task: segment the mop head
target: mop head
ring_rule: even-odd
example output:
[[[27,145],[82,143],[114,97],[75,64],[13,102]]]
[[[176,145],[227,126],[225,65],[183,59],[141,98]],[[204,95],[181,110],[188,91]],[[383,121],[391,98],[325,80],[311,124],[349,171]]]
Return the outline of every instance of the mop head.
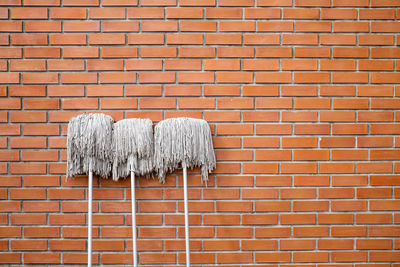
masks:
[[[113,123],[114,121],[112,117],[104,114],[87,114],[85,113],[71,119],[68,125],[67,148],[68,159],[67,160],[67,178],[77,175],[86,174],[90,173],[90,165],[93,173],[101,177],[106,178],[110,175],[112,159],[112,137]]]
[[[136,175],[140,176],[149,175],[153,170],[153,134],[152,121],[149,119],[126,119],[115,123],[113,134],[113,151],[114,155],[113,172],[113,180],[117,181],[120,178],[127,177],[132,169]]]
[[[155,166],[160,182],[165,183],[166,172],[176,170],[181,166],[190,168],[197,167],[201,168],[202,181],[208,181],[208,174],[216,167],[216,160],[212,140],[211,131],[207,122],[201,119],[185,118],[174,118],[161,121],[156,125],[154,134],[155,148],[154,156]]]

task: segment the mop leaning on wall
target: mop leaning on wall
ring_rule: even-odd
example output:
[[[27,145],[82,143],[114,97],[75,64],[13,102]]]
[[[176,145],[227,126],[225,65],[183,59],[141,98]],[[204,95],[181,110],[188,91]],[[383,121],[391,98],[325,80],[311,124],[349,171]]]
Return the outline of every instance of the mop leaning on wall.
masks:
[[[153,136],[152,121],[149,119],[126,119],[117,122],[114,126],[113,137],[113,153],[114,157],[113,170],[113,180],[117,181],[121,178],[126,177],[130,174],[131,178],[131,197],[132,219],[132,233],[133,263],[134,267],[137,267],[137,256],[136,233],[136,212],[135,189],[135,175],[140,176],[147,176],[153,172]]]
[[[88,174],[88,240],[87,244],[88,256],[88,266],[92,266],[92,199],[93,173],[104,178],[108,178],[111,172],[112,152],[112,134],[114,121],[112,117],[104,114],[89,114],[85,113],[71,119],[68,125],[67,146],[67,178],[83,174]]]
[[[185,223],[186,266],[190,267],[189,225],[188,212],[187,179],[187,168],[201,167],[201,173],[202,181],[207,181],[209,173],[215,168],[216,164],[215,152],[214,152],[210,127],[206,121],[201,119],[185,118],[173,118],[161,121],[156,125],[154,135],[155,149],[154,156],[155,166],[160,182],[164,183],[165,179],[166,173],[182,167],[183,171],[184,199]]]

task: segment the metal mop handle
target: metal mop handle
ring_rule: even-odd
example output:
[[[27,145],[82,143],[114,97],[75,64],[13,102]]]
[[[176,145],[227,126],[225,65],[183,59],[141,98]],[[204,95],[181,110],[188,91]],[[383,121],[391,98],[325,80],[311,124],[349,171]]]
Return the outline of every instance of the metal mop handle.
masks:
[[[133,255],[133,266],[136,267],[137,267],[137,255],[136,236],[136,216],[135,197],[135,176],[133,171],[131,169],[131,199],[132,219],[132,235]]]
[[[88,187],[88,246],[88,267],[91,267],[92,265],[92,195],[93,179],[93,175],[91,162],[89,168]]]
[[[184,196],[184,208],[185,228],[185,237],[186,257],[186,266],[189,267],[190,267],[190,257],[189,232],[189,227],[188,208],[188,201],[187,182],[187,168],[185,164],[183,167],[183,176]]]

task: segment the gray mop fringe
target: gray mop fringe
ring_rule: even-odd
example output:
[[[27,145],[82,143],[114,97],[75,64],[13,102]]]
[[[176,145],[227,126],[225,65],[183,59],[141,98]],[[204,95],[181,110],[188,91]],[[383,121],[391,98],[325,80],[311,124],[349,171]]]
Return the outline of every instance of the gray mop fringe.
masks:
[[[154,154],[155,168],[159,178],[160,182],[165,183],[165,177],[167,172],[177,169],[181,166],[190,168],[197,167],[201,168],[202,181],[208,181],[208,174],[216,167],[216,160],[213,147],[211,131],[207,122],[201,119],[186,118],[182,117],[163,120],[156,125],[154,136],[155,150]]]
[[[76,175],[87,174],[90,172],[89,167],[91,164],[93,173],[102,177],[106,178],[110,175],[112,158],[112,137],[113,123],[114,121],[112,117],[104,114],[99,114],[93,113],[89,114],[85,113],[71,119],[68,125],[67,148],[67,152],[68,156],[67,161],[67,173],[66,178],[72,177]]]
[[[117,181],[119,178],[126,177],[130,174],[131,167],[135,174],[141,176],[148,175],[153,172],[154,168],[153,161],[153,134],[152,121],[149,119],[125,119],[114,124],[113,139],[113,153],[114,157],[113,168],[113,180]]]

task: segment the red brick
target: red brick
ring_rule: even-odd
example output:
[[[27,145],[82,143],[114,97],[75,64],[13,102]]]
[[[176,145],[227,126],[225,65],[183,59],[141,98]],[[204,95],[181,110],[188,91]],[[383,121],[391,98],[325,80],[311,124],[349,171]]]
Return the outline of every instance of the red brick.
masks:
[[[280,216],[280,220],[281,224],[285,225],[289,225],[296,224],[300,225],[315,224],[316,222],[316,215],[314,214],[281,214]]]
[[[25,21],[25,31],[28,32],[61,32],[61,22],[59,21]]]
[[[46,19],[48,18],[47,13],[47,9],[45,8],[11,8],[10,11],[10,18],[13,19]]]
[[[21,210],[21,203],[17,201],[5,201],[7,202],[3,202],[0,204],[0,208],[1,212],[20,212]]]
[[[174,83],[175,81],[175,73],[169,72],[156,73],[154,72],[140,72],[139,75],[139,82],[142,83]]]
[[[318,166],[314,163],[282,163],[281,166],[281,173],[287,174],[290,173],[294,174],[294,173],[298,174],[307,173],[316,173],[317,167]]]
[[[98,100],[93,98],[87,99],[78,99],[74,98],[72,99],[63,99],[62,102],[62,107],[65,109],[97,109],[98,107]]]
[[[209,19],[238,19],[242,18],[242,9],[236,7],[234,8],[206,8],[206,18]],[[246,8],[245,11],[246,13]]]
[[[251,21],[220,21],[219,24],[219,31],[224,32],[239,32],[243,31],[246,32],[250,32],[255,31],[255,22]]]
[[[121,98],[104,98],[102,99],[101,100],[101,108],[104,109],[136,109],[137,107],[137,105],[136,100]]]
[[[269,72],[256,72],[255,78],[257,83],[290,83],[292,79],[292,77],[291,73],[287,72],[281,72],[277,73]]]
[[[206,240],[203,242],[204,250],[209,251],[228,250],[237,250],[239,247],[239,240]]]
[[[139,30],[139,22],[135,21],[102,21],[103,32],[138,32]],[[130,35],[128,33],[128,44]]]
[[[331,79],[329,73],[323,72],[314,73],[298,72],[299,73],[294,73],[294,82],[302,84],[303,83],[329,83]]]
[[[73,45],[86,44],[86,35],[82,34],[67,34],[69,35],[61,34],[50,34],[49,36],[50,44],[55,45]]]
[[[97,0],[66,0],[64,4],[63,2],[63,5],[68,6],[95,6],[99,5],[99,1]]]
[[[296,23],[296,32],[330,32],[331,30],[331,22],[322,21],[314,22],[305,22],[299,21],[297,22]]]
[[[243,62],[243,70],[278,70],[279,68],[279,61],[274,59],[244,59]],[[230,66],[224,64],[225,68]],[[223,64],[223,61],[222,63],[220,59],[221,65]]]
[[[104,84],[107,83],[135,83],[136,81],[136,73],[128,72],[103,72],[99,74],[100,82]],[[118,91],[116,92],[112,92],[122,96],[122,91],[120,95],[120,90],[118,89],[112,89],[112,91]]]
[[[282,189],[281,192],[280,198],[283,199],[306,199],[311,198],[311,199],[316,197],[316,190],[314,189],[304,189],[301,188],[297,189]]]
[[[317,9],[294,8],[284,8],[283,11],[283,18],[288,19],[318,19],[319,17],[319,10]]]
[[[21,262],[21,253],[2,253],[2,259],[0,259],[0,262],[3,263],[15,263],[20,264]]]
[[[19,83],[20,75],[19,73],[6,73],[2,72],[4,73],[0,73],[0,79],[1,79],[0,83],[5,84],[14,84]]]
[[[269,34],[265,34],[261,35],[257,34],[244,34],[243,42],[247,45],[255,45],[260,44],[258,45],[264,44],[262,45],[270,44],[274,44],[276,45],[280,43],[280,37],[279,35]]]
[[[12,99],[0,99],[0,109],[21,109],[21,100],[19,99],[14,99],[10,98]]]
[[[329,160],[329,154],[327,150],[315,150],[317,151],[311,150],[298,150],[294,151],[294,160],[319,160],[317,161],[324,160]]]
[[[97,74],[95,73],[61,73],[61,82],[65,84],[71,84],[90,83],[96,83],[97,81]]]
[[[283,85],[281,91],[282,91],[281,95],[284,96],[316,96],[317,94],[317,88],[316,86],[306,85],[297,85],[293,86],[289,85]]]
[[[393,45],[394,43],[394,36],[392,35],[382,35],[381,38],[375,38],[375,35],[370,35],[366,34],[364,35],[360,35],[359,38],[359,44],[362,45]],[[374,50],[375,48],[371,49]]]
[[[175,263],[175,261],[176,255],[172,253],[163,253],[162,255],[150,253],[144,253],[141,255],[140,262],[142,264],[157,264],[164,263],[171,264]],[[121,260],[117,258],[119,260],[117,261],[109,261],[108,263],[114,263],[121,262]],[[103,262],[106,263],[107,263],[105,260],[104,258]],[[120,254],[115,254],[116,256]]]
[[[321,34],[320,36],[321,44],[326,45],[355,45],[356,43],[356,36],[347,34],[346,35],[334,34]],[[360,41],[364,35],[360,36],[359,35]]]
[[[336,47],[334,48],[333,49],[333,56],[335,57],[354,58],[364,58],[368,57],[369,53],[368,48],[359,48],[349,47],[351,48],[343,47]]]
[[[101,56],[105,58],[122,58],[133,57],[137,57],[137,48],[133,47],[103,47],[101,52]]]
[[[282,60],[282,70],[317,70],[318,67],[317,60],[301,59],[294,59],[296,60],[290,59]]]
[[[95,33],[97,34],[89,34],[89,44],[94,45],[118,45],[125,44],[125,36],[124,34],[112,33],[101,34]]]
[[[258,32],[293,32],[294,29],[293,22],[289,21],[259,21],[257,24],[257,28]]]
[[[328,233],[329,229],[328,227],[320,226],[316,227],[302,226],[298,227],[294,227],[293,232],[294,237],[324,237],[328,236],[329,232]]]
[[[176,57],[177,53],[177,51],[175,47],[141,47],[140,52],[142,57]]]
[[[190,44],[194,45],[203,43],[203,36],[199,34],[195,33],[194,34],[188,33],[183,34],[175,33],[171,33],[167,34],[167,40],[166,38],[167,44],[177,44],[175,45],[184,44],[188,45]]]
[[[126,69],[129,70],[161,70],[162,68],[162,61],[157,59],[139,60],[133,59],[131,60],[126,60]],[[122,70],[123,68],[121,63],[121,67],[120,69],[118,64],[118,70]]]
[[[371,32],[399,32],[399,22],[371,22]]]
[[[10,217],[11,222],[12,224],[31,225],[35,224],[36,225],[41,225],[46,224],[46,215],[44,214],[12,214]]]
[[[48,43],[47,39],[47,35],[43,34],[12,34],[11,37],[11,43],[15,45],[47,45]]]
[[[367,257],[367,252],[348,252],[342,251],[340,252],[332,252],[332,261],[337,262],[359,262],[366,261]]]
[[[141,2],[141,5],[146,6],[175,6],[177,2],[175,1],[177,0],[167,0],[163,1],[157,0],[144,0],[142,4]]]
[[[256,252],[255,255],[255,262],[260,263],[269,263],[290,262],[291,258],[291,253],[289,252]]]
[[[22,21],[1,21],[0,26],[0,32],[22,32]]]
[[[188,109],[211,109],[215,108],[215,99],[207,98],[180,98],[179,101],[178,106],[179,104],[179,108]]]
[[[67,8],[69,9],[61,8],[51,8],[50,11],[50,18],[55,19],[86,19],[87,15],[87,13],[86,9],[82,8]]]
[[[55,85],[53,86],[48,86],[48,95],[51,96],[83,96],[84,94],[84,90],[83,86],[79,85],[67,85],[59,86]]]
[[[210,83],[214,81],[214,73],[208,72],[181,72],[179,73],[178,74],[178,79],[177,79],[179,83]]]
[[[301,58],[305,58],[309,57],[314,58],[319,58],[330,57],[331,55],[331,50],[328,48],[324,47],[320,47],[316,48],[316,47],[311,48],[307,47],[297,47],[293,50],[295,50],[295,56]]]
[[[39,254],[35,253],[24,253],[24,262],[27,263],[45,263],[56,264],[60,263],[60,254],[51,252],[52,253],[43,253],[43,252]]]
[[[38,250],[38,251],[47,249],[47,241],[45,240],[12,240],[11,245],[11,249],[18,251],[19,250]]]
[[[182,7],[180,8],[166,8],[166,17],[169,19],[183,19],[198,18],[202,18],[203,16],[203,9],[199,8],[192,8]]]
[[[306,239],[307,240],[282,240],[280,244],[280,249],[283,250],[313,250],[315,247],[315,241]]]
[[[253,78],[253,73],[247,72],[218,72],[216,78],[218,83],[248,83],[252,82]]]
[[[261,47],[257,47],[256,50],[256,57],[272,57],[272,58],[276,57],[280,58],[281,57],[292,57],[292,49],[289,47],[267,47],[269,48]]]
[[[218,57],[222,57],[220,58],[227,57],[236,57],[234,58],[241,57],[254,57],[254,48],[248,47],[218,47],[217,49]]]
[[[342,19],[355,20],[357,17],[357,10],[353,9],[346,9],[332,8],[328,8],[326,9],[322,9],[321,12],[321,18],[324,19],[331,19],[338,20]]]
[[[172,32],[177,31],[178,27],[178,25],[176,21],[143,21],[142,24],[142,31],[147,32],[160,32],[158,31]],[[182,22],[181,26],[181,30],[184,31],[184,27]]]
[[[143,98],[139,100],[139,104],[140,108],[148,109],[151,108],[175,108],[176,106],[176,100],[173,98],[163,99],[147,98]]]
[[[240,68],[240,60],[236,59],[221,59],[217,60],[213,59],[207,59],[205,60],[204,61],[204,69],[207,70],[239,70]]]
[[[336,32],[352,32],[350,33],[359,32],[368,32],[369,30],[369,23],[367,22],[334,22],[333,25],[333,31]]]
[[[164,13],[162,8],[151,8],[142,7],[138,8],[128,8],[128,18],[131,19],[150,19],[148,18],[156,19],[160,19],[164,18]]]
[[[64,21],[64,31],[67,32],[96,32],[100,31],[100,23],[97,21]]]
[[[121,8],[107,8],[103,7],[101,8],[90,8],[89,11],[89,18],[92,19],[125,19],[125,9]]]

